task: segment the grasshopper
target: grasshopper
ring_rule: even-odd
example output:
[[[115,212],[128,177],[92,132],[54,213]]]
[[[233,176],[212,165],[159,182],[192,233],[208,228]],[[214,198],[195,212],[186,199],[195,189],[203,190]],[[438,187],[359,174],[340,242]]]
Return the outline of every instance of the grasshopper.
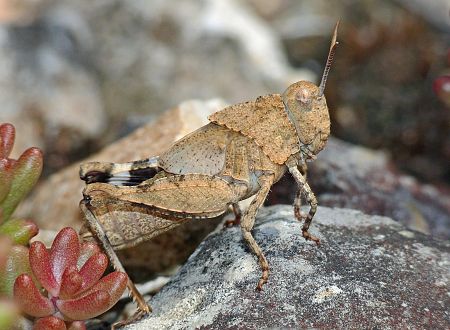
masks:
[[[256,289],[261,290],[269,275],[269,265],[261,249],[251,234],[257,212],[262,205],[272,185],[280,179],[286,171],[290,172],[299,188],[294,203],[294,215],[300,221],[304,221],[302,232],[304,239],[319,243],[319,239],[310,234],[308,230],[317,208],[317,200],[305,179],[306,162],[314,159],[324,147],[330,134],[330,122],[328,109],[324,95],[325,85],[337,44],[337,34],[338,22],[335,27],[324,72],[319,87],[308,81],[299,81],[289,86],[283,94],[273,94],[259,97],[255,100],[226,107],[208,117],[210,123],[179,140],[161,155],[142,160],[125,163],[107,163],[93,162],[81,164],[80,177],[87,183],[80,206],[86,220],[82,234],[86,237],[92,235],[101,243],[113,266],[120,271],[124,270],[114,250],[132,247],[143,241],[148,240],[187,221],[213,218],[223,214],[231,207],[236,217],[231,224],[240,224],[243,237],[251,250],[257,256],[262,272]],[[152,311],[130,279],[127,285],[142,314]],[[255,196],[248,209],[242,213],[237,202]],[[304,216],[300,211],[302,193],[310,206],[309,213]]]

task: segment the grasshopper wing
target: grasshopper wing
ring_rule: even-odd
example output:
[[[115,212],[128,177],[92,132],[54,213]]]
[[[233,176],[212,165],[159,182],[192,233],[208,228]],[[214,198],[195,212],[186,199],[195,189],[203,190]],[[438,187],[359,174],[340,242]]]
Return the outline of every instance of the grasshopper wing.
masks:
[[[150,184],[146,184],[136,187],[136,192],[132,194],[128,194],[122,198],[133,202],[150,204],[160,209],[184,214],[182,216],[203,217],[215,217],[225,212],[229,204],[237,201],[239,196],[236,195],[232,187],[228,182],[221,178],[214,176],[199,174],[190,174],[186,175],[176,175],[162,178],[155,180]]]

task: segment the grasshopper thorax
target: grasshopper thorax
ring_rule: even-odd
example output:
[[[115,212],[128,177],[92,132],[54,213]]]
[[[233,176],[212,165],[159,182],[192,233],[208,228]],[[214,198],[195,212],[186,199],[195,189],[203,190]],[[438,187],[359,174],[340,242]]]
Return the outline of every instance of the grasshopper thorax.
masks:
[[[320,88],[312,83],[307,81],[299,81],[289,86],[282,96],[286,111],[290,120],[295,127],[299,141],[303,159],[308,159],[312,158],[323,149],[330,133],[330,121],[328,109],[324,95],[320,93]]]

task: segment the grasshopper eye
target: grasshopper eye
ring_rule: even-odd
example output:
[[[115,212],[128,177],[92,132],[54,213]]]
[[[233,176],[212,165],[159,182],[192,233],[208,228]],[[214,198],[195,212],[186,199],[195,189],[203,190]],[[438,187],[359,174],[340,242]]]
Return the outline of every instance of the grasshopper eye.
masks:
[[[305,105],[311,103],[312,99],[311,98],[310,91],[306,89],[300,89],[295,95],[295,99],[299,102]]]

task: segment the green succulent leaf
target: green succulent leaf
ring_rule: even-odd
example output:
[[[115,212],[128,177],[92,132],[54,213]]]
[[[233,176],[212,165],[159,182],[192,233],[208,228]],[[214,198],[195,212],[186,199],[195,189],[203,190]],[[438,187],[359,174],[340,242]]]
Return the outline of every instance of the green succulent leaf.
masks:
[[[6,295],[12,297],[13,295],[13,288],[15,279],[21,274],[26,273],[31,275],[31,270],[29,262],[28,252],[28,248],[20,245],[14,245],[11,249],[7,257],[6,263],[3,268],[0,268],[0,295]]]
[[[24,245],[28,245],[31,238],[38,234],[39,229],[36,224],[29,220],[21,219],[12,219],[0,226],[0,235],[3,234],[11,239],[15,244]]]
[[[5,299],[1,299],[0,302],[0,330],[4,330],[11,329],[16,320],[18,319],[19,315],[19,311],[16,305],[10,300]]]
[[[3,217],[3,221],[7,221],[19,203],[31,190],[37,181],[41,173],[43,162],[42,151],[37,148],[29,148],[19,158],[12,169],[12,176],[11,186],[9,192],[2,202],[0,202],[0,208],[2,209]]]
[[[10,190],[12,181],[12,174],[10,170],[9,171],[10,162],[6,159],[1,159],[0,157],[0,202],[4,200],[8,194]],[[0,223],[2,222],[0,218]]]

